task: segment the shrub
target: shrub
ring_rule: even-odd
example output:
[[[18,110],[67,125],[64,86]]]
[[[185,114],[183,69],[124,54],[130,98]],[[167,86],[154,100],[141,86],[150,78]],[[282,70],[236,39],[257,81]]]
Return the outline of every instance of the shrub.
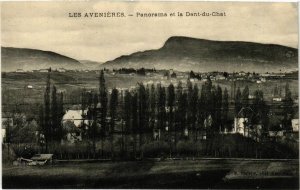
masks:
[[[145,157],[163,157],[169,153],[169,147],[168,143],[161,141],[155,141],[143,145],[142,149]]]

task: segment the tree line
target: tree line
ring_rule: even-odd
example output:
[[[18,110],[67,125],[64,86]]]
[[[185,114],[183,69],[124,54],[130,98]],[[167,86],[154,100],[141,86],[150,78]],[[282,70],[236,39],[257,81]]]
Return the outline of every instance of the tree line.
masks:
[[[83,91],[81,95],[81,107],[83,120],[81,128],[83,139],[92,143],[92,151],[95,155],[97,151],[97,142],[101,141],[101,146],[102,156],[104,153],[104,142],[110,142],[110,153],[111,157],[115,157],[115,143],[117,139],[120,143],[118,150],[122,156],[128,156],[129,148],[134,156],[143,156],[143,150],[145,146],[156,141],[163,141],[167,147],[167,152],[172,155],[178,152],[177,147],[179,142],[183,141],[200,142],[205,140],[205,152],[210,153],[215,152],[217,148],[213,146],[217,137],[219,137],[220,132],[232,130],[233,125],[229,117],[231,103],[229,101],[229,97],[227,88],[222,89],[219,85],[213,85],[209,77],[207,81],[202,85],[200,90],[197,84],[192,83],[188,79],[185,86],[180,80],[175,87],[171,82],[166,88],[159,83],[145,86],[143,83],[138,83],[136,89],[132,90],[119,91],[117,88],[113,88],[110,94],[107,90],[103,71],[101,71],[99,78],[99,88],[98,92],[91,92]],[[41,108],[40,117],[40,124],[45,141],[46,149],[48,145],[55,141],[59,142],[64,137],[65,133],[61,122],[64,111],[63,104],[63,93],[57,94],[55,86],[50,91],[50,71],[48,75],[44,99],[44,104]],[[268,116],[270,109],[266,102],[262,90],[255,90],[253,100],[249,100],[249,89],[247,85],[243,90],[238,87],[234,100],[234,113],[235,117],[244,117],[249,119],[245,126],[250,128],[260,124],[263,132],[260,138],[266,138],[268,127]],[[287,84],[286,89],[286,93],[283,105],[284,109],[283,128],[290,131],[293,112],[291,108],[293,104],[291,93]],[[120,136],[116,136],[116,131],[119,131]]]

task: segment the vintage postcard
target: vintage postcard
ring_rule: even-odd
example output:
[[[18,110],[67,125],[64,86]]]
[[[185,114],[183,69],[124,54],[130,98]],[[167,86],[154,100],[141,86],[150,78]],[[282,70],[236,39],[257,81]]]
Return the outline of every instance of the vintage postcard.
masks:
[[[1,80],[2,189],[120,189],[124,188],[177,189],[299,189],[299,127],[298,22],[298,3],[286,2],[121,2],[98,1],[23,2],[1,2]]]

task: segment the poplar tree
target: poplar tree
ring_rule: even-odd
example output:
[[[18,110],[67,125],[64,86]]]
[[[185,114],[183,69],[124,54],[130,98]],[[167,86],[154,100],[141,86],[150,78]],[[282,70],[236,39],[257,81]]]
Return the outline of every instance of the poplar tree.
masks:
[[[104,140],[105,141],[107,133],[108,132],[106,124],[107,110],[107,104],[108,100],[106,87],[105,82],[104,74],[103,70],[101,70],[99,80],[99,93],[100,111],[100,121],[101,129],[102,145]]]
[[[44,109],[45,107],[44,114],[44,134],[45,138],[46,152],[48,152],[48,144],[51,139],[51,128],[50,111],[50,89],[50,79],[51,67],[48,71],[46,84],[46,88],[44,96]]]
[[[51,121],[52,135],[52,139],[56,141],[58,141],[60,137],[59,136],[59,130],[58,132],[59,127],[58,114],[57,96],[57,94],[56,88],[53,84],[52,90],[52,94],[51,111]]]
[[[155,127],[156,111],[156,93],[154,84],[152,84],[151,87],[149,101],[149,107],[150,115],[149,113],[150,119],[150,128],[153,130]]]
[[[158,121],[158,129],[161,129],[159,130],[164,131],[165,126],[166,110],[166,95],[165,88],[160,85],[159,84],[157,89],[158,95],[157,97],[158,101],[157,105]]]
[[[115,125],[116,111],[118,103],[118,91],[115,87],[112,91],[111,97],[110,100],[110,114],[111,118],[110,125],[110,135],[111,151],[111,155],[113,159],[114,157],[114,131]]]
[[[228,118],[229,106],[229,97],[228,93],[227,88],[224,89],[223,98],[222,112],[222,116],[223,130],[228,126],[226,126]]]
[[[237,115],[241,109],[242,107],[242,97],[241,92],[239,87],[238,87],[235,97],[235,114]]]
[[[288,131],[291,130],[292,130],[292,125],[291,121],[293,117],[294,113],[293,108],[293,103],[292,94],[289,88],[289,84],[287,83],[286,82],[285,91],[285,96],[283,102],[283,116],[284,116],[282,124],[283,124],[283,128]]]
[[[127,90],[125,91],[124,104],[124,114],[125,128],[124,133],[125,131],[125,143],[124,141],[125,147],[125,151],[127,154],[127,142],[128,136],[131,132],[132,124],[131,126],[132,110],[132,97],[129,91]]]
[[[138,96],[136,92],[133,92],[131,104],[132,107],[131,112],[132,110],[131,116],[132,114],[132,128],[133,142],[134,140],[133,145],[134,156],[136,156],[136,151],[137,139],[136,135],[137,137],[138,125]]]
[[[242,93],[242,103],[243,107],[248,107],[249,105],[249,88],[247,84]]]
[[[143,143],[143,134],[145,129],[146,121],[147,123],[146,118],[147,117],[146,114],[148,105],[147,101],[146,90],[143,84],[141,83],[140,82],[138,89],[138,118],[139,124],[138,128],[139,140],[139,148],[141,151],[141,147]]]
[[[191,110],[190,112],[191,116],[190,114],[191,126],[192,131],[194,134],[194,140],[196,141],[197,139],[198,127],[196,127],[197,115],[198,115],[197,111],[198,113],[198,94],[199,92],[197,84],[195,84],[193,89],[192,92],[191,98],[190,101],[190,110]]]
[[[173,111],[175,100],[175,89],[172,83],[168,86],[168,96],[167,100],[168,100],[167,104],[169,108],[169,112],[168,116],[169,115],[168,119],[169,135],[168,134],[169,138],[170,152],[170,156],[171,155],[172,147],[172,131],[174,131],[173,120],[174,120],[174,116]]]

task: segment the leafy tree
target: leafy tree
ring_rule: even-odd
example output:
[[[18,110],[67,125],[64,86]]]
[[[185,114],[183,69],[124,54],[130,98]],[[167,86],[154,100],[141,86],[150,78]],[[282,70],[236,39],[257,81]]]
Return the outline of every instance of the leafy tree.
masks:
[[[17,130],[15,134],[15,138],[14,140],[18,142],[27,143],[36,143],[37,141],[35,132],[37,131],[38,127],[37,121],[33,120],[32,121],[26,122],[22,127]]]
[[[262,124],[262,132],[263,136],[262,136],[263,138],[268,130],[269,120],[269,106],[265,103],[264,98],[263,92],[260,90],[256,90],[254,93],[254,100],[252,108],[253,110],[253,115],[251,121],[251,126],[257,125],[258,124]],[[247,115],[247,112],[246,113]]]

